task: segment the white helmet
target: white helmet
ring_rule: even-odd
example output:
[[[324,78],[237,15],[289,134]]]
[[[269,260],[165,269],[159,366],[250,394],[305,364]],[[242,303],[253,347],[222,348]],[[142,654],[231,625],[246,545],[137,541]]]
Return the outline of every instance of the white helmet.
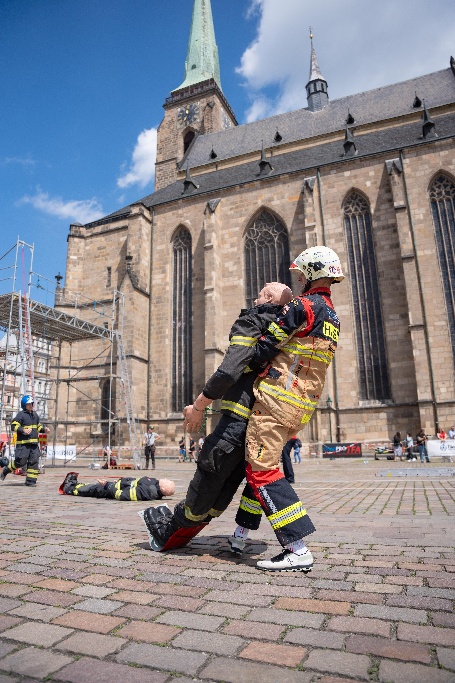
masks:
[[[307,249],[300,253],[291,265],[290,270],[296,269],[300,271],[304,274],[308,281],[314,281],[323,278],[333,278],[335,282],[341,282],[345,277],[342,271],[341,264],[338,255],[330,248],[323,246],[316,246]]]

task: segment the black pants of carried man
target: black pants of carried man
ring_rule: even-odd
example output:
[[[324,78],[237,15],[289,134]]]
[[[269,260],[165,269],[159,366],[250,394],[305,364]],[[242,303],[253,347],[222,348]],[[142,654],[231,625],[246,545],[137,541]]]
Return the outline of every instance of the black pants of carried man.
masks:
[[[15,451],[15,458],[3,470],[3,479],[9,472],[26,467],[26,473],[25,486],[32,486],[36,485],[39,472],[39,464],[40,450],[38,444],[17,445]]]

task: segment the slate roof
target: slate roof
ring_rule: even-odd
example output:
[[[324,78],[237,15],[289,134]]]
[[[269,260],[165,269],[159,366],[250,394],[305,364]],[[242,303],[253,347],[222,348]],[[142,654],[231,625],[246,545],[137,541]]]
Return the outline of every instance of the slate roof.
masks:
[[[287,153],[277,154],[268,158],[273,168],[271,172],[260,173],[260,152],[256,161],[193,176],[199,188],[190,187],[184,194],[184,183],[181,179],[139,201],[148,207],[156,206],[188,197],[196,197],[208,193],[212,194],[226,188],[266,178],[275,178],[283,174],[308,171],[314,172],[316,168],[342,161],[350,161],[375,154],[390,154],[391,157],[396,156],[399,150],[406,147],[431,143],[438,139],[455,136],[455,112],[435,118],[437,138],[433,137],[422,139],[422,120],[403,125],[353,136],[357,152],[355,156],[350,155],[344,156],[343,140],[334,141]],[[129,210],[127,206],[102,220],[104,221],[125,215]]]
[[[219,161],[250,153],[261,149],[263,139],[266,149],[276,146],[274,139],[277,129],[282,137],[282,144],[307,139],[337,131],[343,130],[349,109],[355,120],[355,126],[389,119],[415,111],[412,107],[416,92],[421,100],[425,99],[429,109],[445,104],[455,102],[455,75],[451,68],[447,69],[391,85],[333,100],[321,111],[312,112],[308,108],[277,115],[257,122],[240,125],[230,129],[199,136],[194,141],[187,162],[193,168],[214,162],[210,157],[213,148]]]

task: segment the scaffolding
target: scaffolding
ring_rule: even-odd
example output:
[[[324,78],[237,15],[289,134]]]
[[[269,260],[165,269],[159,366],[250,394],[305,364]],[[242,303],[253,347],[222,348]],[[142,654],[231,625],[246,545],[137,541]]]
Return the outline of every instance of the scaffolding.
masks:
[[[53,356],[56,361],[53,367],[54,375],[46,380],[54,387],[53,396],[48,396],[48,402],[54,403],[53,420],[41,420],[53,426],[52,465],[56,464],[57,431],[60,426],[65,430],[64,465],[71,459],[66,457],[68,442],[68,428],[74,425],[85,426],[91,429],[94,424],[101,427],[101,435],[107,442],[108,454],[112,451],[114,432],[117,437],[118,458],[121,450],[128,451],[134,468],[140,468],[141,455],[140,432],[134,409],[129,371],[123,336],[124,318],[124,298],[121,292],[114,290],[109,311],[106,306],[77,293],[62,289],[60,285],[61,275],[55,276],[57,284],[33,271],[34,247],[18,239],[16,244],[0,257],[0,284],[11,280],[11,290],[0,295],[0,330],[5,333],[3,368],[1,368],[0,421],[0,432],[7,431],[11,416],[6,412],[18,404],[19,396],[25,393],[35,394],[35,368],[33,352],[33,339],[42,339],[52,344]],[[99,419],[69,419],[70,388],[96,406],[95,398],[83,390],[83,384],[97,381],[102,395],[101,384],[108,382],[109,397],[108,404],[99,396]],[[8,360],[11,354],[11,340],[14,335],[18,341],[17,346],[21,370],[19,395],[11,406],[5,407],[5,396],[8,377],[17,373],[18,361],[15,371],[8,368]],[[72,361],[73,344],[98,339],[101,344],[101,352],[97,355],[79,359],[79,365],[74,365]],[[31,291],[33,287],[51,295],[56,303],[54,307],[30,298]],[[124,409],[124,418],[114,410],[114,394],[116,382],[121,390]],[[62,385],[66,385],[66,420],[58,417]],[[95,459],[98,455],[96,430],[93,442],[83,449]],[[100,365],[100,372],[93,374],[97,359],[105,356],[109,358],[108,372]],[[121,446],[122,426],[126,422],[129,447]],[[63,376],[62,355],[63,347],[70,361],[65,367],[68,376]],[[22,270],[22,289],[17,290],[20,261]],[[14,253],[14,263],[4,266],[1,262]],[[53,290],[49,290],[49,285],[43,286],[42,282],[51,283]],[[83,319],[80,315],[90,316],[93,320]],[[26,252],[29,265],[28,274],[26,268]],[[119,374],[114,374],[114,362]],[[110,467],[109,455],[106,467]],[[91,430],[89,440],[94,435]]]

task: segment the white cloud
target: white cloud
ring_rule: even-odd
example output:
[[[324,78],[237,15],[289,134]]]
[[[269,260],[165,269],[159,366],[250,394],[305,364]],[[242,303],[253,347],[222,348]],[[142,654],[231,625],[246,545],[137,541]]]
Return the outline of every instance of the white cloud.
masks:
[[[143,130],[139,135],[132,156],[130,168],[126,173],[118,178],[117,185],[120,188],[125,188],[133,185],[137,185],[142,188],[153,181],[155,170],[156,155],[157,135],[157,128]]]
[[[34,166],[37,162],[33,159],[29,157],[6,157],[1,160],[4,165],[9,165],[14,164],[24,166]]]
[[[248,16],[258,17],[257,36],[243,54],[237,71],[243,78],[251,96],[252,103],[245,116],[248,121],[307,106],[305,86],[308,80],[310,57],[309,25],[313,27],[314,43],[322,73],[327,80],[331,99],[371,89],[449,67],[449,56],[453,51],[453,36],[455,32],[455,14],[453,10],[453,0],[433,0],[430,12],[427,0],[343,0],[321,0],[317,3],[303,0],[250,0]]]
[[[94,198],[87,200],[71,200],[65,201],[59,197],[51,197],[46,193],[38,189],[35,195],[31,196],[27,195],[21,198],[18,203],[21,204],[30,204],[35,208],[46,213],[62,219],[78,222],[85,224],[97,220],[105,215],[101,206],[98,201]]]

